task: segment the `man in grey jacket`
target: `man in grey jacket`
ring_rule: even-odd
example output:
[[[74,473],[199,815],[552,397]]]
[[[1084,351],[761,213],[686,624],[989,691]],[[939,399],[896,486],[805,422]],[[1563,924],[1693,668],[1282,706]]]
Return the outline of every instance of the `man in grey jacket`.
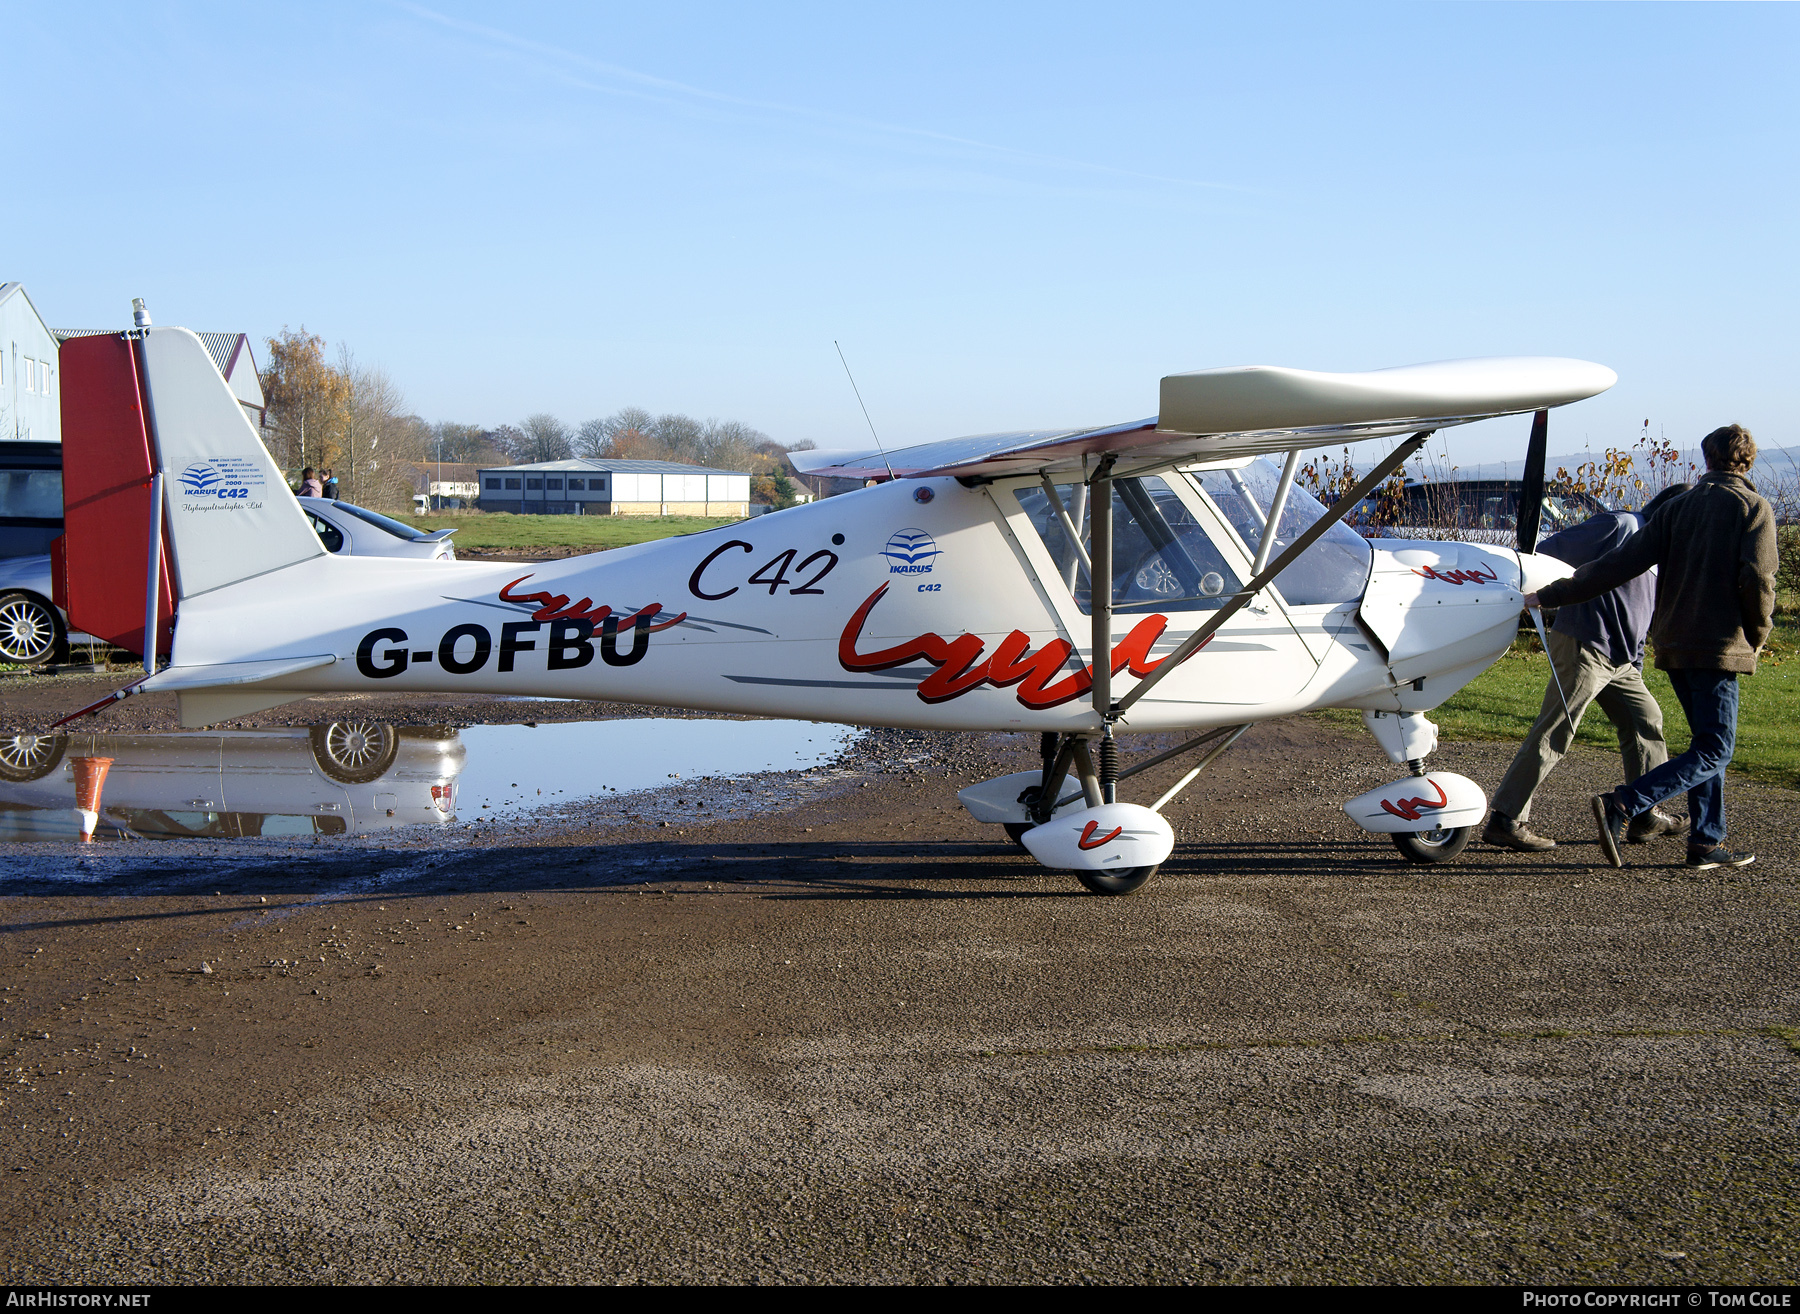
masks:
[[[1488,844],[1524,852],[1546,851],[1556,844],[1528,827],[1533,794],[1567,751],[1589,704],[1595,702],[1615,725],[1627,784],[1668,760],[1661,708],[1644,684],[1642,668],[1646,635],[1652,619],[1656,585],[1652,573],[1646,572],[1591,600],[1561,607],[1546,642],[1554,673],[1545,690],[1542,708],[1493,797],[1492,812],[1481,839]],[[1661,509],[1693,486],[1682,482],[1660,492],[1640,513],[1603,511],[1538,543],[1536,551],[1580,568],[1624,543]],[[1638,843],[1682,830],[1685,824],[1656,807],[1631,821],[1627,842]]]
[[[1650,635],[1659,669],[1666,671],[1690,725],[1690,749],[1626,785],[1591,799],[1602,849],[1614,867],[1622,866],[1621,845],[1631,821],[1676,792],[1687,791],[1691,826],[1686,865],[1697,870],[1750,864],[1755,855],[1726,849],[1722,780],[1735,748],[1739,674],[1755,673],[1757,655],[1772,626],[1777,547],[1774,512],[1746,477],[1757,455],[1753,437],[1740,426],[1730,425],[1709,433],[1701,444],[1709,471],[1692,491],[1675,500],[1619,547],[1525,599],[1526,606],[1561,606],[1595,597],[1656,566],[1659,572]]]

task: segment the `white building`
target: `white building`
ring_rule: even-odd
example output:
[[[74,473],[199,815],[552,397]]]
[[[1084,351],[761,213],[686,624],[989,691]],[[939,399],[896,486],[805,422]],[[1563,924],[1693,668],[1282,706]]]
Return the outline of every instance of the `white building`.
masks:
[[[638,460],[576,459],[480,469],[480,506],[483,511],[552,514],[743,517],[749,514],[751,474],[662,461]]]
[[[58,355],[58,339],[46,325],[19,282],[0,283],[0,441],[61,442]]]

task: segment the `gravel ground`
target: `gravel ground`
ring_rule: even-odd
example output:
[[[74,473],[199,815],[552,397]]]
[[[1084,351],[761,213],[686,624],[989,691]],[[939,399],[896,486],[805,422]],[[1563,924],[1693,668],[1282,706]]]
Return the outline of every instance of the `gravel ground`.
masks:
[[[1744,871],[1687,873],[1678,841],[1634,850],[1624,871],[1598,864],[1585,793],[1610,781],[1617,759],[1581,749],[1554,778],[1533,823],[1567,843],[1530,858],[1474,846],[1454,865],[1419,868],[1347,822],[1340,803],[1391,774],[1365,736],[1306,719],[1259,727],[1169,810],[1181,843],[1156,880],[1129,899],[1088,896],[959,811],[955,787],[1036,760],[1028,738],[875,732],[826,769],[739,782],[737,806],[677,789],[535,825],[294,845],[257,841],[130,846],[13,845],[0,852],[6,962],[0,1098],[0,1266],[9,1282],[1021,1281],[1762,1283],[1792,1281],[1800,1246],[1794,1184],[1800,1056],[1794,794],[1732,781],[1733,838],[1763,855]],[[1507,762],[1506,746],[1449,744],[1432,761],[1492,786]],[[1148,771],[1138,795],[1154,798],[1184,767]]]

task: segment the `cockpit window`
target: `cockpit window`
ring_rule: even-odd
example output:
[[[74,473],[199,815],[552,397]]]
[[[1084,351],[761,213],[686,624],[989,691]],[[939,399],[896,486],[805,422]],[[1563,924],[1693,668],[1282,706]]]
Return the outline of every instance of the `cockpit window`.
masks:
[[[1163,477],[1130,477],[1113,480],[1114,547],[1113,552],[1113,605],[1116,612],[1191,611],[1221,607],[1240,587],[1240,579]],[[1087,485],[1067,482],[1054,488],[1069,521],[1067,527],[1041,486],[1018,488],[1016,495],[1082,613],[1090,613],[1090,580],[1083,559],[1092,549]],[[1082,546],[1079,554],[1072,545],[1071,530]]]
[[[1274,585],[1291,605],[1335,604],[1359,599],[1367,585],[1373,552],[1363,538],[1340,522],[1334,525],[1276,578]],[[1259,458],[1241,469],[1208,471],[1194,476],[1243,541],[1248,554],[1254,558],[1279,479],[1279,469],[1266,458]],[[1285,503],[1270,561],[1325,514],[1325,507],[1307,491],[1295,485]]]

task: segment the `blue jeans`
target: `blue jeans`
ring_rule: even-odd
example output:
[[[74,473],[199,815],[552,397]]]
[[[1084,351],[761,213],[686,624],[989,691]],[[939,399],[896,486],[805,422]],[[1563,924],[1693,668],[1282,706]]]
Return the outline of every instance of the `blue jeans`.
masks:
[[[1612,793],[1615,801],[1628,815],[1636,817],[1667,797],[1686,790],[1692,826],[1689,843],[1693,849],[1708,849],[1722,842],[1726,834],[1723,800],[1723,775],[1734,753],[1739,691],[1735,672],[1679,669],[1666,672],[1688,721],[1692,737],[1689,749]]]

